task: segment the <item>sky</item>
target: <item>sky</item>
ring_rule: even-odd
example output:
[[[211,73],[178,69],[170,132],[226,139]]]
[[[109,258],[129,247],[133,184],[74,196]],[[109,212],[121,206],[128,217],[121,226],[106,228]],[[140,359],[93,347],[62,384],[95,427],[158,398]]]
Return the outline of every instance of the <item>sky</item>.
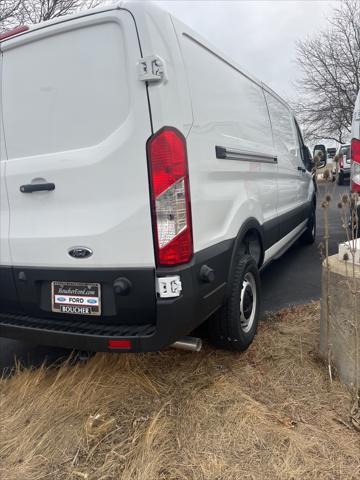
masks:
[[[301,74],[296,64],[296,52],[295,47],[296,41],[312,35],[326,27],[326,20],[331,14],[333,9],[339,5],[339,1],[335,0],[261,0],[232,0],[228,1],[206,0],[159,0],[155,2],[166,9],[210,41],[219,50],[225,53],[235,60],[240,66],[266,84],[287,100],[296,100],[296,91],[294,83]]]

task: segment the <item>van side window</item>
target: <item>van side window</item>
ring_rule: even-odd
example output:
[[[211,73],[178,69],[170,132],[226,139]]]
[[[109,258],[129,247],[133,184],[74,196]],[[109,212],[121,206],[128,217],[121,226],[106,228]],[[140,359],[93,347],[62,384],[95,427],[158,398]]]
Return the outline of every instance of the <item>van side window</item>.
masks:
[[[299,149],[292,123],[292,116],[288,108],[279,100],[267,92],[265,90],[265,95],[270,114],[273,132],[275,146],[278,154],[283,155],[290,156],[292,162],[295,166],[298,165],[298,161],[296,160],[297,152]]]

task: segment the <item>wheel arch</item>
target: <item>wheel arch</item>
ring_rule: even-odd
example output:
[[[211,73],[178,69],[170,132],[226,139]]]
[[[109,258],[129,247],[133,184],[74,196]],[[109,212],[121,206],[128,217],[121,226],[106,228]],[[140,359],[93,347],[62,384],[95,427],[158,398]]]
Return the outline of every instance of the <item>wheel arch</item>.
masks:
[[[245,239],[250,235],[256,235],[258,239],[260,249],[259,256],[257,261],[259,269],[263,263],[264,259],[264,241],[263,228],[256,218],[248,218],[242,225],[236,237],[234,242],[233,249],[231,257],[230,264],[228,279],[228,285],[229,285],[233,273],[236,260],[239,251],[241,246],[245,244]]]

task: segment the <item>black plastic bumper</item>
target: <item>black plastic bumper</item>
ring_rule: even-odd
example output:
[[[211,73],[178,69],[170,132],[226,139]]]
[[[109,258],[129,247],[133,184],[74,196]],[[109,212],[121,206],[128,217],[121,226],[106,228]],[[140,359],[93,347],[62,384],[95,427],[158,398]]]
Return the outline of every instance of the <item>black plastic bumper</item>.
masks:
[[[0,314],[0,335],[20,340],[24,340],[38,344],[43,344],[65,348],[94,351],[109,351],[108,342],[114,339],[126,339],[131,341],[131,349],[125,349],[128,351],[140,351],[146,349],[146,343],[155,333],[155,326],[150,324],[140,325],[130,325],[108,326],[91,322],[77,321],[73,318],[66,322],[62,320],[36,318],[24,315],[8,314]]]
[[[161,350],[192,331],[222,305],[224,298],[232,251],[233,241],[231,240],[199,252],[190,263],[180,267],[161,269],[97,270],[78,270],[24,269],[8,269],[7,278],[9,283],[13,282],[18,298],[10,304],[0,299],[0,336],[52,346],[91,351],[114,351],[109,345],[109,340],[128,340],[129,347],[121,350],[135,352]],[[100,317],[72,316],[51,312],[50,289],[52,280],[87,282],[96,281],[101,282],[104,293],[104,315]],[[180,275],[182,286],[182,296],[172,299],[161,299],[156,297],[155,288],[155,276]],[[119,276],[131,279],[132,290],[128,295],[117,297],[113,290],[113,283]],[[211,282],[201,277],[200,270],[203,264],[214,270],[215,277]]]

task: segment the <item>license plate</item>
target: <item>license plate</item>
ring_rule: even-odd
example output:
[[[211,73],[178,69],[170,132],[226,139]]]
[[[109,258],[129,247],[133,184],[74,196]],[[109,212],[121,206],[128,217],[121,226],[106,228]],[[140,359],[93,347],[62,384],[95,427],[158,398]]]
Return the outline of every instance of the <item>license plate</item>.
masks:
[[[52,309],[53,312],[77,315],[101,315],[101,287],[99,283],[88,283],[66,282],[53,281],[51,285]]]

